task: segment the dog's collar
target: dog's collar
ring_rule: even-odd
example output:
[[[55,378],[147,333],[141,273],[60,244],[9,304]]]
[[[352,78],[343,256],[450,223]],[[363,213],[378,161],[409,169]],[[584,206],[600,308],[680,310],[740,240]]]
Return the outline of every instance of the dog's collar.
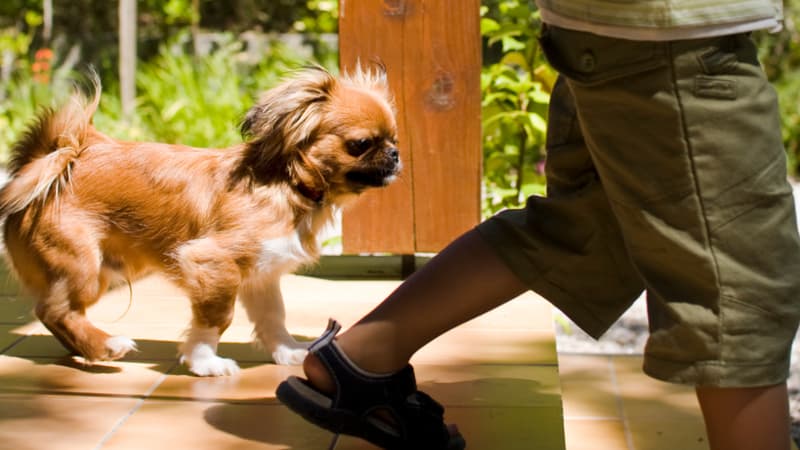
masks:
[[[309,187],[302,183],[298,183],[297,188],[298,192],[305,197],[313,202],[318,204],[322,202],[324,194],[323,191],[316,190]]]

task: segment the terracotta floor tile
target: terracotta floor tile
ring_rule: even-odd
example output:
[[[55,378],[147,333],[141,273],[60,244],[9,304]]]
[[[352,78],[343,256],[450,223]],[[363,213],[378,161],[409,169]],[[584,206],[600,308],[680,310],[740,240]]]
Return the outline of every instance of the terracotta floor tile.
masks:
[[[564,412],[566,417],[576,417],[584,419],[620,419],[620,410],[617,397],[617,388],[613,378],[613,364],[609,357],[590,355],[567,355],[561,354],[559,358],[558,368],[560,375]]]
[[[309,424],[282,406],[257,403],[220,403],[147,400],[134,414],[127,419],[105,443],[102,450],[176,450],[181,449],[204,450],[220,450],[285,449],[305,450],[326,449],[332,435]]]
[[[288,321],[296,327],[309,327],[314,328],[322,326],[323,330],[329,318],[334,318],[346,328],[366,314],[378,304],[401,283],[396,280],[382,281],[368,280],[328,280],[306,276],[288,275],[282,278],[281,285]]]
[[[458,327],[441,336],[415,354],[412,359],[413,364],[449,364],[460,365],[483,364],[507,364],[511,365],[528,364],[556,364],[557,360],[553,332],[512,329],[485,329]]]
[[[573,354],[563,353],[558,355],[559,371],[563,376],[578,379],[595,378],[599,376],[604,379],[610,380],[613,374],[614,368],[612,358],[606,355],[584,354]]]
[[[70,356],[70,352],[63,347],[52,335],[42,329],[38,329],[36,334],[31,334],[8,350],[5,355],[20,357],[45,358],[62,358]]]
[[[447,422],[456,424],[466,441],[468,449],[495,450],[564,450],[563,427],[559,408],[537,407],[527,408],[448,408],[447,413]],[[343,435],[335,449],[340,450],[364,450],[377,448],[362,440]]]
[[[183,329],[175,326],[154,326],[125,323],[106,325],[100,324],[102,329],[114,335],[121,335],[134,339],[138,350],[129,353],[120,361],[178,361],[179,347],[183,339]],[[4,328],[0,328],[0,345],[6,340],[10,344],[16,342],[14,346],[8,349],[5,354],[12,356],[38,358],[66,358],[70,353],[42,327],[35,327],[32,334],[20,341],[19,327],[15,327],[13,332],[2,334]],[[233,359],[241,363],[248,362],[271,363],[271,356],[251,340],[249,328],[233,327],[223,335],[223,341],[219,344],[218,351],[221,356]],[[314,337],[295,335],[299,339],[311,339]]]
[[[631,450],[628,445],[623,422],[618,420],[565,419],[564,425],[565,431],[565,442],[567,450]],[[677,446],[675,449],[669,449],[665,448],[660,450],[677,450]]]
[[[130,413],[141,400],[132,398],[100,397],[89,397],[69,395],[24,395],[0,393],[0,446],[5,449],[22,450],[60,450],[95,449],[115,426]]]
[[[96,324],[135,323],[154,326],[161,325],[169,325],[187,327],[191,320],[191,306],[189,300],[185,297],[174,297],[150,295],[142,295],[135,291],[132,300],[129,300],[127,290],[124,297],[109,295],[103,297],[87,311],[87,317]]]
[[[42,393],[54,394],[58,393],[98,397],[142,397],[149,394],[164,377],[173,364],[160,362],[141,363],[125,362],[105,362],[88,365],[82,364],[71,358],[57,360],[49,359],[29,359],[4,356],[0,356],[0,392],[33,394]]]
[[[130,323],[119,323],[101,327],[111,334],[127,336],[135,341],[139,351],[130,353],[123,360],[142,360],[165,359],[174,360],[178,358],[179,348],[184,339],[185,327],[181,325],[157,325],[153,326]],[[221,356],[239,361],[252,361],[265,362],[270,361],[271,357],[254,343],[251,335],[252,329],[248,326],[231,326],[223,335],[217,351]]]
[[[620,417],[618,399],[610,385],[604,382],[594,382],[590,380],[576,382],[572,380],[562,378],[561,385],[563,395],[562,399],[566,418],[611,419]]]
[[[400,281],[327,280],[304,276],[289,275],[283,278],[282,285],[289,321],[295,326],[315,328],[325,324],[327,318],[333,317],[347,328],[378,304],[399,285]],[[467,328],[489,328],[518,329],[553,332],[552,310],[548,304],[538,296],[529,292],[463,325]]]
[[[644,374],[641,369],[642,361],[641,356],[614,356],[612,359],[615,369],[619,394],[624,400],[623,404],[626,415],[633,418],[642,419],[663,418],[666,413],[680,422],[689,418],[697,419],[701,417],[695,393],[694,387],[663,382],[652,378]]]
[[[492,406],[499,407],[522,406],[561,406],[557,369],[552,366],[441,366],[419,365],[415,367],[419,388],[431,395],[441,403],[452,406]],[[191,375],[185,367],[179,366],[172,371],[152,394],[154,398],[197,400],[230,401],[248,400],[256,402],[275,403],[274,390],[279,383],[291,375],[302,376],[302,368],[267,364],[254,365],[242,364],[242,371],[238,375],[230,377],[204,378]]]
[[[302,369],[298,366],[279,366],[272,364],[249,365],[243,364],[239,374],[227,377],[198,377],[190,374],[184,366],[178,366],[170,373],[152,394],[152,398],[159,399],[171,399],[238,402],[243,401],[255,403],[277,404],[275,397],[275,390],[278,384],[291,375],[302,376]]]
[[[462,327],[482,329],[495,328],[508,330],[513,329],[553,333],[554,329],[552,307],[544,299],[532,292],[528,292],[460,326]]]
[[[492,365],[450,366],[418,365],[414,367],[419,388],[429,394],[435,399],[448,407],[529,407],[536,406],[561,407],[560,385],[556,366],[514,366]]]
[[[282,367],[269,363],[269,356],[252,344],[252,327],[241,305],[237,305],[232,326],[223,336],[218,353],[236,359],[244,370],[235,377],[203,378],[190,375],[185,367],[177,364],[177,349],[190,317],[189,304],[183,293],[156,275],[134,283],[132,301],[126,284],[116,288],[89,311],[89,317],[105,331],[134,338],[141,351],[129,354],[123,361],[83,367],[37,322],[28,317],[0,329],[0,344],[30,334],[0,357],[0,398],[26,391],[28,401],[53,397],[55,406],[63,405],[63,398],[74,399],[79,407],[85,401],[125,401],[120,414],[107,413],[109,425],[98,425],[92,444],[75,448],[132,449],[249,449],[253,448],[309,450],[326,449],[331,435],[310,425],[277,403],[273,391],[289,374],[301,375],[300,367]],[[447,419],[460,425],[473,449],[563,449],[560,388],[549,306],[532,294],[521,297],[446,334],[414,356],[419,386],[447,406]],[[346,328],[363,316],[399,285],[400,281],[332,281],[310,277],[288,276],[282,282],[290,331],[299,338],[313,339],[324,330],[328,317],[335,316]],[[342,439],[338,448],[362,445],[355,439]],[[19,306],[8,301],[8,317],[14,317]],[[42,413],[42,420],[49,420],[52,414]],[[61,394],[43,397],[42,392]],[[0,420],[0,438],[5,423]]]
[[[682,419],[670,417],[668,413],[661,420],[651,419],[629,420],[628,425],[632,438],[633,447],[637,450],[661,450],[670,449],[693,450],[708,450],[708,444],[704,424],[701,417]]]
[[[25,337],[25,334],[21,334],[17,331],[16,331],[19,327],[15,325],[0,325],[0,353],[1,353],[8,349],[12,345],[19,342]]]
[[[34,305],[33,300],[19,296],[0,296],[0,324],[24,324],[36,320],[33,311]]]

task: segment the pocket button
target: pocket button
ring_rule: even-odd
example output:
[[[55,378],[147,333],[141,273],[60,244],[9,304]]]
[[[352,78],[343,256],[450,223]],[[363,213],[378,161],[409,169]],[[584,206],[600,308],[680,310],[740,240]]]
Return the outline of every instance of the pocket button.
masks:
[[[580,67],[583,72],[590,73],[594,71],[596,67],[596,58],[593,52],[589,50],[585,50],[582,54],[580,58]]]

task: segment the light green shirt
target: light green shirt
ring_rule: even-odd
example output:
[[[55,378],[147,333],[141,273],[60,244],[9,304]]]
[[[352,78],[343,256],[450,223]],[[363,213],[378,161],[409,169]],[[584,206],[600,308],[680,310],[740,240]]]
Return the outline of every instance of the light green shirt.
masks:
[[[783,9],[781,0],[536,0],[544,21],[555,25],[619,37],[639,39],[671,39],[690,38],[734,32],[752,31],[756,29],[780,29]]]

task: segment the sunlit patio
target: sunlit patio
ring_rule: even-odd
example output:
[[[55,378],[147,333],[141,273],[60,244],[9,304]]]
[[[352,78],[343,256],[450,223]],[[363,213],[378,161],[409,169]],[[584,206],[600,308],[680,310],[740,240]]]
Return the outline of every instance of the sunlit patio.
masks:
[[[219,353],[237,359],[244,370],[236,377],[201,378],[190,375],[176,360],[177,345],[189,317],[188,300],[161,278],[151,277],[134,284],[132,300],[126,285],[115,290],[89,312],[93,320],[107,331],[136,339],[140,351],[121,361],[86,365],[73,359],[30,314],[31,305],[5,272],[0,311],[0,449],[151,449],[327,449],[333,436],[306,423],[277,402],[273,389],[287,376],[301,374],[300,368],[277,366],[250,344],[250,326],[242,311],[238,311],[232,327],[225,333]],[[458,424],[471,449],[604,450],[691,450],[708,448],[692,390],[656,382],[639,373],[640,357],[557,355],[550,306],[534,294],[527,294],[444,335],[414,356],[419,385],[447,406],[447,419]],[[334,316],[347,327],[398,285],[399,281],[372,278],[348,279],[314,276],[289,276],[283,281],[291,332],[309,339],[322,332],[329,316]],[[374,447],[357,439],[341,437],[335,449],[365,449]]]

